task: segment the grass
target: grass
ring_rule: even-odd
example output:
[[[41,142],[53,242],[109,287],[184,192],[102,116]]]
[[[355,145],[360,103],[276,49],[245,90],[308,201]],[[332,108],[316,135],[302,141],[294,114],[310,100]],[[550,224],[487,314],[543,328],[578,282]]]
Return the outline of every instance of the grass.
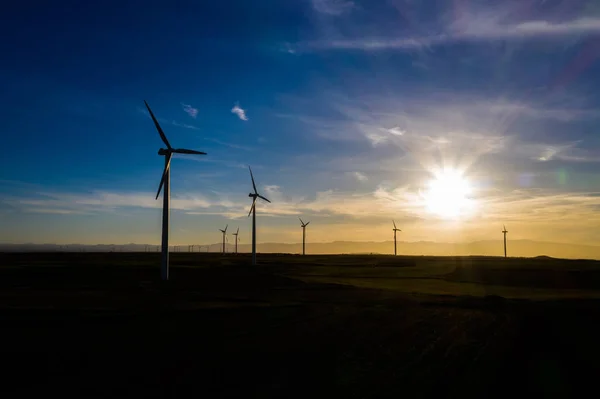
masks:
[[[4,338],[3,361],[10,366],[0,390],[6,397],[49,392],[82,396],[181,396],[230,397],[234,396],[293,397],[323,396],[372,398],[404,396],[503,397],[517,393],[549,397],[576,396],[593,388],[598,370],[600,319],[597,296],[600,291],[600,262],[476,257],[305,256],[259,254],[260,267],[251,268],[249,255],[173,253],[170,282],[159,281],[159,253],[42,253],[38,254],[0,254],[0,333]]]

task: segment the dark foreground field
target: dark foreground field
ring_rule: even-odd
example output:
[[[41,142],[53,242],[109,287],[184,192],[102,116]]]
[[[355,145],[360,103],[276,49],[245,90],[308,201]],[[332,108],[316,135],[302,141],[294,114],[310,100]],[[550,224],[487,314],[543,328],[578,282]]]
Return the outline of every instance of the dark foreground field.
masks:
[[[158,254],[107,253],[103,254],[49,254],[0,254],[0,326],[3,372],[0,393],[3,397],[23,397],[35,394],[87,397],[160,396],[185,397],[322,397],[371,398],[440,395],[444,397],[505,397],[509,396],[564,397],[596,394],[600,354],[600,263],[546,259],[448,258],[368,256],[260,256],[261,266],[252,269],[248,255],[172,254],[171,282],[159,282]]]

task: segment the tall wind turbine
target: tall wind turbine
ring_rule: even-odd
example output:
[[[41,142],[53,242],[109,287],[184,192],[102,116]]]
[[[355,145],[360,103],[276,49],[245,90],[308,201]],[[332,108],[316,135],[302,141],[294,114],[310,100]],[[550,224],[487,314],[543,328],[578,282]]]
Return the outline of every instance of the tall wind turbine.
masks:
[[[168,243],[169,225],[170,180],[170,163],[173,153],[184,154],[206,155],[206,153],[198,151],[186,149],[176,149],[171,146],[166,136],[146,101],[144,101],[150,115],[161,138],[167,148],[160,148],[158,154],[165,157],[165,164],[156,197],[157,200],[164,185],[163,196],[162,229],[162,246],[161,269],[161,276],[162,280],[169,280],[169,247]]]
[[[508,231],[506,229],[505,225],[503,225],[503,231],[502,231],[504,238],[504,256],[506,259],[507,255],[507,250],[506,239],[506,235]]]
[[[304,223],[301,218],[299,218],[303,232],[302,239],[302,254],[305,255],[305,234],[306,226],[311,222]]]
[[[238,252],[238,243],[239,239],[238,236],[239,232],[239,228],[238,226],[236,233],[231,234],[234,236],[235,236],[235,254],[239,253]]]
[[[397,231],[401,231],[401,230],[397,228],[394,220],[393,221],[394,242],[394,254],[396,257],[397,253],[397,244],[396,235]]]
[[[258,197],[270,203],[272,202],[266,198],[258,193],[250,166],[249,167],[250,174],[251,176],[254,193],[249,193],[249,197],[253,198],[252,204],[249,212],[248,217],[252,214],[252,265],[255,266],[256,264],[256,202]]]
[[[227,224],[224,230],[220,229],[219,229],[222,233],[223,234],[222,249],[223,254],[225,254],[226,250],[226,233],[228,226]]]

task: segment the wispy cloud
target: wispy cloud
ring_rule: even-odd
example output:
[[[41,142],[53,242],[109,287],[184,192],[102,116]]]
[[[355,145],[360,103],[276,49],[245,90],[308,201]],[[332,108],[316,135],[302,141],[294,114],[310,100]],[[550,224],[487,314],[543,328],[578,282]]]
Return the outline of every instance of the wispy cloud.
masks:
[[[183,110],[191,117],[195,119],[197,118],[198,113],[198,109],[193,107],[192,106],[187,104],[181,103]]]
[[[261,215],[276,218],[286,218],[300,215],[320,219],[325,229],[327,224],[337,225],[338,230],[343,231],[348,226],[360,227],[370,232],[368,236],[381,238],[378,225],[389,222],[391,216],[404,225],[411,239],[425,239],[435,232],[438,240],[443,239],[444,230],[449,231],[446,239],[455,240],[457,224],[447,223],[429,212],[426,201],[416,185],[397,185],[381,184],[370,192],[328,190],[317,192],[310,196],[296,197],[287,194],[285,189],[276,185],[265,185],[260,190],[272,200],[271,204],[261,203],[257,210]],[[548,238],[546,226],[551,224],[554,229],[568,229],[577,225],[581,235],[591,234],[600,222],[600,191],[562,193],[549,189],[530,188],[505,191],[497,189],[480,189],[473,192],[474,206],[459,225],[462,238],[478,239],[483,234],[488,234],[495,224],[507,223],[515,234],[531,233],[530,239]],[[161,210],[161,201],[154,201],[154,192],[117,192],[95,191],[87,193],[44,193],[43,198],[13,197],[3,200],[22,212],[68,215],[114,213],[120,210],[130,213],[132,208]],[[233,198],[224,193],[213,193],[209,196],[191,193],[184,196],[173,197],[171,204],[172,210],[191,215],[216,215],[231,219],[246,220],[249,203],[245,197]],[[264,226],[277,231],[277,226]],[[328,234],[335,234],[331,225]]]
[[[246,111],[239,106],[240,105],[236,103],[232,109],[231,108],[231,112],[237,115],[240,119],[244,121],[248,121],[248,118],[246,114]]]
[[[515,100],[508,96],[494,97],[461,92],[419,93],[405,91],[400,94],[352,96],[337,90],[333,95],[323,94],[321,109],[317,110],[294,103],[297,114],[279,116],[305,124],[316,139],[339,142],[340,148],[330,146],[326,158],[317,153],[309,162],[305,156],[297,162],[298,167],[310,168],[315,172],[344,173],[347,177],[357,170],[369,176],[370,185],[382,180],[403,185],[418,182],[428,175],[444,167],[457,169],[468,175],[476,175],[481,184],[502,186],[507,189],[533,185],[519,183],[525,173],[542,173],[539,182],[551,183],[552,168],[573,166],[582,169],[588,168],[582,162],[598,162],[599,149],[595,140],[583,137],[576,143],[566,135],[564,123],[590,125],[599,115],[584,100],[560,95],[549,97],[544,94],[525,100]],[[345,179],[338,186],[350,187],[351,179]],[[365,184],[353,189],[365,188]]]
[[[174,126],[183,128],[187,129],[196,130],[200,130],[198,127],[191,125],[183,123],[180,123],[174,120],[168,122]],[[164,121],[163,119],[162,121]]]
[[[297,48],[308,49],[332,49],[381,50],[395,49],[402,50],[420,49],[452,42],[502,40],[517,39],[527,39],[572,36],[600,33],[600,18],[581,18],[558,22],[542,20],[532,20],[513,23],[500,23],[494,18],[475,16],[469,16],[463,21],[456,21],[443,29],[442,32],[429,35],[414,35],[391,37],[381,36],[377,37],[341,38],[320,40],[299,44]]]
[[[175,120],[168,120],[164,118],[157,118],[157,120],[162,124],[169,124],[177,127],[194,130],[201,130],[197,127],[189,124],[178,122]],[[137,111],[143,114],[149,118],[150,120],[151,118],[149,114],[148,111],[140,107],[137,107]]]
[[[573,141],[575,142],[570,142],[550,144],[539,143],[522,145],[514,149],[517,152],[533,160],[543,162],[555,161],[578,162],[600,162],[600,155],[597,155],[597,151],[584,148],[581,148],[582,141]]]
[[[330,15],[337,16],[341,15],[352,10],[355,6],[354,1],[342,0],[312,0],[313,7],[317,12]]]
[[[246,146],[222,141],[217,139],[211,138],[207,138],[205,139],[213,142],[230,148],[243,150],[247,151],[251,151],[254,149],[253,148]]]
[[[479,24],[475,25],[474,29],[468,29],[461,34],[466,37],[503,39],[508,38],[533,37],[557,35],[572,35],[596,33],[600,32],[600,18],[581,18],[577,19],[559,22],[551,22],[543,20],[532,20],[510,25],[490,24],[491,25]]]
[[[357,181],[362,182],[364,182],[368,180],[367,176],[363,173],[356,171],[358,172],[354,172],[353,175]]]

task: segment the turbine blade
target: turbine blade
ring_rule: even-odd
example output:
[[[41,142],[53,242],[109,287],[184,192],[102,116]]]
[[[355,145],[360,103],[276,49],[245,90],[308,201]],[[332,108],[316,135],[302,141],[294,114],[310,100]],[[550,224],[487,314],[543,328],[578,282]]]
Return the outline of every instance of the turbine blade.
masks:
[[[249,212],[248,217],[250,216],[255,206],[256,198],[254,198]]]
[[[206,153],[204,152],[194,150],[184,149],[176,149],[172,152],[183,154],[193,154],[202,155],[206,155]]]
[[[228,225],[226,225],[224,232],[226,232],[228,227]]]
[[[169,172],[171,158],[172,154],[170,152],[167,156],[167,162],[162,175],[158,190],[155,199],[158,199],[159,196],[164,184],[166,177]]]
[[[148,104],[145,100],[144,102],[154,123],[158,131],[161,138],[169,150],[172,148],[166,137],[166,136],[158,122]]]
[[[252,183],[255,195],[256,194],[258,194],[257,190],[253,176],[250,166],[249,165],[249,170],[251,175]]]
[[[271,203],[271,201],[264,197],[260,195],[257,196],[263,200],[267,201],[267,202]]]
[[[394,220],[393,219],[393,224],[395,230],[397,228]]]
[[[308,226],[310,224],[310,220],[309,222],[308,222],[303,226]]]
[[[239,233],[239,228],[238,226],[236,233],[237,236]]]
[[[299,219],[300,221],[302,226],[304,226],[304,223],[300,217]]]

